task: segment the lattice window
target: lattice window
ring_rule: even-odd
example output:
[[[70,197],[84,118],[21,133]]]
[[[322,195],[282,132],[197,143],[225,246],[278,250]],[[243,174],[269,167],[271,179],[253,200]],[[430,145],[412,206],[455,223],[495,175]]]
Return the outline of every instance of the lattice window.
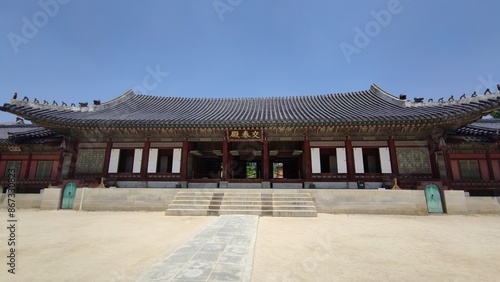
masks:
[[[79,150],[77,157],[75,173],[80,174],[85,174],[102,173],[104,163],[105,155],[105,149],[88,149],[84,150]]]
[[[429,152],[427,148],[396,148],[397,159],[398,163],[399,173],[406,174],[417,173],[428,174],[432,173],[430,163]]]
[[[12,168],[13,169],[15,174],[15,179],[19,179],[19,175],[21,167],[21,161],[8,161],[6,166],[5,177],[6,179],[9,172]]]
[[[444,158],[443,153],[437,153],[437,159],[438,167],[441,179],[447,179],[447,175],[445,162]]]
[[[52,168],[53,161],[38,161],[35,178],[38,179],[50,179]]]
[[[72,154],[68,154],[64,155],[62,168],[61,175],[62,178],[67,178],[69,174],[69,170],[71,163]]]
[[[479,165],[477,160],[460,160],[459,162],[461,177],[462,180],[481,180]]]

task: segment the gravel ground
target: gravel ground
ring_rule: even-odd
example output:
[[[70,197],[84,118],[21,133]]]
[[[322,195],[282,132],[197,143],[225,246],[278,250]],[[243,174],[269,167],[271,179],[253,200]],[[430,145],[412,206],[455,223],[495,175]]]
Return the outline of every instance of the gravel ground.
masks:
[[[500,276],[500,216],[397,216],[375,215],[341,215],[319,214],[318,218],[283,218],[261,217],[259,220],[251,281],[486,281],[497,281]],[[8,273],[7,257],[9,253],[7,213],[3,209],[5,227],[0,229],[0,246],[2,261],[0,272],[0,281],[134,281],[139,274],[200,231],[203,227],[214,221],[216,217],[165,217],[163,212],[91,212],[18,210],[16,214],[16,275]]]

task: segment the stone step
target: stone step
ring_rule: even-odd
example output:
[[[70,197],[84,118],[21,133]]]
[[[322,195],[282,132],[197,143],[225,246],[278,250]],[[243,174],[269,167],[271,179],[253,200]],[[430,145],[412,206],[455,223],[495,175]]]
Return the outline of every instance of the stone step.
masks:
[[[311,211],[307,210],[299,210],[301,211],[293,210],[282,210],[278,211],[274,210],[273,212],[273,216],[276,217],[317,217],[317,211],[315,210],[313,211],[312,209]]]
[[[262,205],[263,203],[270,204],[272,205],[272,201],[264,201],[266,202],[253,200],[252,201],[238,200],[223,200],[221,203],[221,205]]]
[[[206,210],[192,209],[170,209],[170,208],[165,211],[165,215],[178,216],[206,216],[208,215],[208,211],[205,209]]]
[[[169,216],[206,216],[213,215],[211,216],[226,215],[236,214],[249,215],[270,216],[279,217],[317,217],[317,212],[314,210],[281,210],[277,211],[255,210],[201,210],[179,209],[168,209],[165,214]]]
[[[211,196],[209,197],[213,196],[214,192],[195,192],[191,191],[193,192],[179,192],[178,191],[177,196]]]
[[[197,209],[197,210],[201,209],[205,209],[205,210],[209,208],[209,205],[198,205],[192,204],[194,205],[184,204],[170,204],[168,207],[168,209]]]
[[[310,202],[311,200],[311,198],[274,198],[273,196],[273,202],[295,202],[306,201]]]
[[[228,196],[230,197],[234,196],[243,197],[260,197],[262,193],[249,193],[243,192],[241,193],[227,192],[223,194],[225,195],[223,196],[228,197]]]
[[[200,200],[196,199],[188,200],[178,200],[174,199],[171,203],[172,204],[205,204],[207,205],[211,203],[213,201],[209,200]]]
[[[273,197],[305,197],[310,197],[310,193],[284,193],[278,192],[280,193],[272,193]]]
[[[272,194],[273,198],[310,198],[310,196],[308,195],[292,194],[281,195],[279,194]]]
[[[316,210],[315,206],[296,205],[295,205],[291,205],[286,206],[273,206],[272,209],[274,211],[291,210],[312,210],[316,211]]]
[[[265,206],[264,207],[261,205],[220,205],[220,210],[262,210]],[[265,209],[272,209],[272,206],[266,206],[269,207]]]
[[[211,192],[189,192],[178,192],[176,196],[165,212],[166,215],[187,215],[216,216],[224,214],[249,214],[263,216],[278,216],[283,217],[288,216],[292,216],[308,217],[317,216],[317,212],[309,193],[271,193],[227,192],[223,193]]]
[[[262,211],[260,210],[218,210],[218,215],[229,215],[233,214],[250,215],[262,215]]]
[[[249,197],[231,196],[226,196],[225,195],[224,200],[233,200],[250,201],[259,201],[263,198],[261,196],[257,197]]]
[[[304,207],[309,207],[316,208],[313,202],[295,202],[297,203],[289,202],[278,202],[280,203],[272,202],[223,202],[219,205],[222,207],[231,207],[252,206],[260,206],[265,207],[278,208],[282,209],[288,207],[295,207],[299,208]]]
[[[290,205],[298,205],[302,206],[303,205],[314,206],[314,202],[312,201],[273,201],[273,205],[277,206]]]
[[[211,196],[201,196],[197,197],[187,196],[177,196],[173,199],[178,200],[209,200],[209,201],[213,199],[213,197]],[[220,199],[222,199],[221,197]]]

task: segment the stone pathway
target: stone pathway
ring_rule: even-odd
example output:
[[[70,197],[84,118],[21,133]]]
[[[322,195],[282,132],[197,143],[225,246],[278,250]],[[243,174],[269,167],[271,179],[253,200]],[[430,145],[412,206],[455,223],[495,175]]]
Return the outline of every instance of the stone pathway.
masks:
[[[172,252],[164,259],[155,264],[149,269],[139,275],[137,281],[250,281],[258,221],[259,217],[255,215],[222,215],[214,222],[208,225],[192,238]]]

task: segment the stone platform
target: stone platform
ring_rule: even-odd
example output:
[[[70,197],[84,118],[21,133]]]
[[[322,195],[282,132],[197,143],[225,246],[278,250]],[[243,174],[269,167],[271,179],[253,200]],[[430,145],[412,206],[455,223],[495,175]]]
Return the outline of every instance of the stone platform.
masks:
[[[409,215],[428,215],[424,190],[390,190],[368,189],[272,189],[268,188],[252,189],[242,189],[220,188],[215,189],[157,188],[77,188],[72,210],[96,211],[165,211],[174,201],[180,192],[193,192],[210,193],[211,197],[216,193],[224,193],[228,198],[231,193],[245,193],[252,196],[261,195],[259,200],[258,196],[253,203],[262,208],[253,214],[267,213],[270,217],[270,210],[266,210],[270,199],[269,194],[273,194],[273,216],[279,216],[278,207],[276,194],[283,194],[305,193],[309,194],[317,213],[346,214],[386,214]],[[472,197],[460,190],[444,190],[442,199],[446,214],[500,214],[500,197]],[[16,207],[20,209],[31,209],[56,210],[61,208],[62,188],[47,188],[40,194],[16,194]],[[233,198],[235,204],[229,204],[213,214],[231,214],[230,207],[238,206],[242,202]],[[7,194],[0,194],[0,209],[7,209]],[[215,197],[214,204],[222,200]]]

